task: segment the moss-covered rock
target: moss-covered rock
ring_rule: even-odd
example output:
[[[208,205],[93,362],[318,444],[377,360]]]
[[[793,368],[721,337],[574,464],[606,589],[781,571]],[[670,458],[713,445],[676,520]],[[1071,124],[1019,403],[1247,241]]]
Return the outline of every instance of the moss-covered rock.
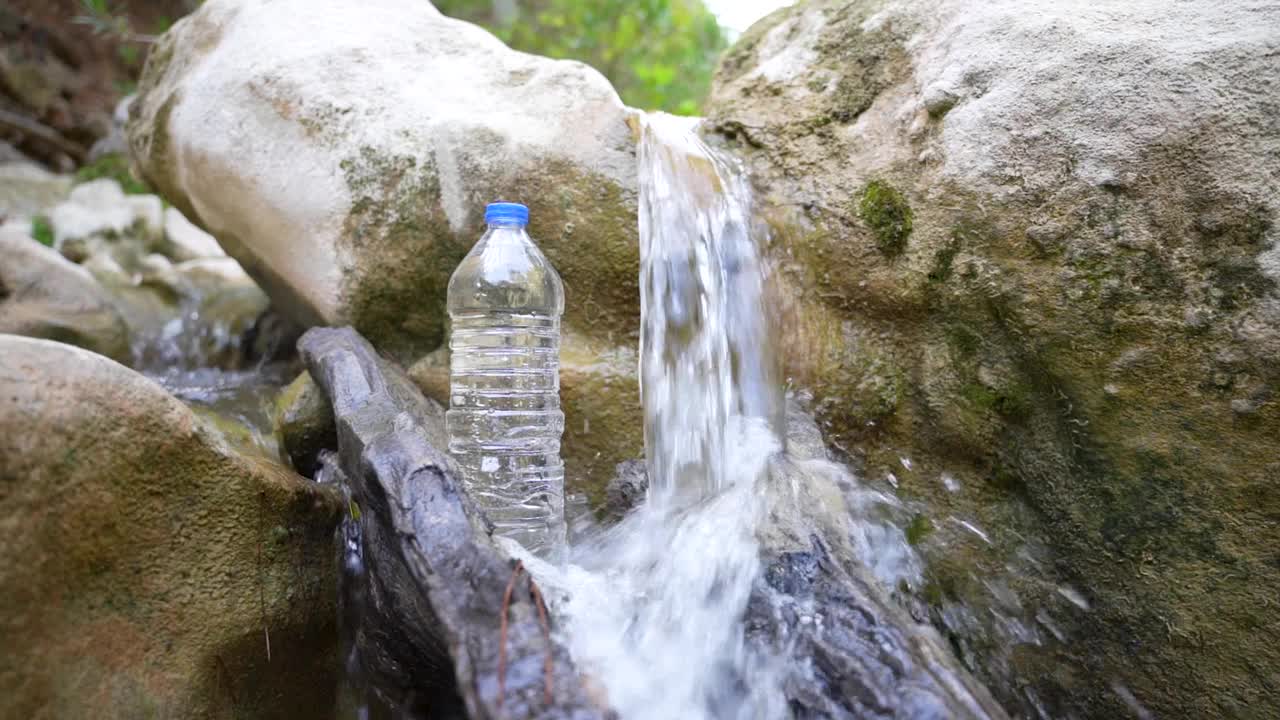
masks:
[[[870,227],[875,235],[877,247],[887,255],[896,255],[902,253],[912,229],[912,213],[909,205],[901,193],[885,182],[873,179],[863,190],[858,206],[859,215]]]
[[[427,4],[385,0],[365,4],[358,15],[301,0],[266,5],[238,0],[209,2],[168,31],[148,60],[129,127],[131,153],[145,177],[221,243],[265,289],[275,304],[303,324],[350,323],[383,351],[409,361],[439,347],[445,334],[444,294],[451,271],[483,231],[484,204],[495,200],[521,201],[531,208],[530,231],[562,274],[569,299],[566,320],[578,332],[621,342],[633,338],[638,326],[637,247],[634,152],[622,104],[605,79],[584,65],[515,53],[478,27],[444,17]]]
[[[8,713],[24,717],[331,717],[338,662],[332,535],[342,508],[338,496],[261,457],[241,454],[217,431],[151,381],[103,357],[59,343],[0,334],[0,521],[7,530],[0,546],[0,595],[5,598],[0,620],[0,687]]]
[[[904,4],[867,0],[819,0],[781,10],[751,29],[725,59],[710,101],[711,127],[752,166],[771,227],[786,320],[789,377],[810,390],[827,440],[860,464],[869,480],[890,485],[911,508],[917,547],[930,562],[923,587],[909,589],[965,658],[1011,708],[1098,717],[1121,717],[1136,703],[1157,716],[1211,718],[1280,713],[1280,697],[1265,668],[1280,666],[1275,621],[1259,613],[1279,585],[1275,439],[1280,436],[1280,304],[1276,159],[1255,150],[1280,141],[1264,96],[1276,72],[1261,60],[1275,45],[1254,35],[1250,12],[1208,3],[1139,13],[1150,34],[1128,36],[1136,18],[1114,9],[1083,15],[1049,2],[1007,7],[965,0]],[[1188,41],[1186,46],[1147,42],[1164,31]],[[1181,93],[1152,78],[1193,85],[1204,93]],[[1212,39],[1180,28],[1213,25]]]
[[[300,473],[312,478],[318,468],[319,452],[324,449],[337,450],[337,431],[331,406],[307,372],[303,372],[282,391],[276,402],[273,420],[279,446],[284,458]]]

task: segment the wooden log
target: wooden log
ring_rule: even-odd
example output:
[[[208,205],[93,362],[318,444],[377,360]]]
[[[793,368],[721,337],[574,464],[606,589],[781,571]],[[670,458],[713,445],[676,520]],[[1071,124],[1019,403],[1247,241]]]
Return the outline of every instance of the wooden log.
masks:
[[[485,520],[466,497],[450,460],[430,439],[443,440],[442,412],[352,329],[315,328],[299,339],[299,350],[313,378],[332,405],[337,425],[339,469],[354,505],[344,532],[343,617],[353,637],[352,673],[403,716],[517,720],[525,718],[588,720],[613,715],[589,694],[565,647],[552,636],[553,624],[528,573],[493,543]]]

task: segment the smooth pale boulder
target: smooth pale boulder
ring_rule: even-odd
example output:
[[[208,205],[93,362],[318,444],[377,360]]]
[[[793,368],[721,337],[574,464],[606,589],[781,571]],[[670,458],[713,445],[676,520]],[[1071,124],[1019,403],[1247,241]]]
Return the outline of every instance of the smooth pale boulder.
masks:
[[[531,208],[531,233],[559,270],[569,291],[567,321],[584,332],[630,344],[638,327],[637,242],[634,151],[621,100],[601,74],[578,62],[553,60],[514,52],[479,27],[443,16],[428,3],[415,0],[282,0],[265,4],[246,0],[212,0],[170,28],[150,54],[128,128],[132,158],[146,179],[236,258],[282,309],[303,324],[352,324],[382,350],[408,358],[436,349],[445,335],[444,292],[452,269],[483,231],[483,207],[492,200],[524,201]]]
[[[1011,708],[1061,715],[1213,718],[1278,715],[1276,618],[1269,608],[1280,584],[1278,462],[1280,362],[1280,193],[1280,111],[1280,6],[1261,2],[1112,3],[963,0],[821,0],[782,9],[746,32],[722,62],[708,108],[712,132],[751,166],[771,228],[787,320],[788,377],[812,391],[827,440],[863,465],[865,474],[923,508],[913,533],[931,563],[927,586],[915,589],[963,656]]]
[[[120,361],[127,361],[130,356],[129,329],[110,297],[89,271],[67,260],[56,251],[42,245],[24,233],[12,228],[2,228],[0,232],[0,332],[61,341],[80,346]]]
[[[338,495],[262,458],[240,454],[216,431],[155,383],[99,355],[54,342],[0,334],[0,597],[5,598],[0,620],[0,689],[7,713],[15,717],[253,717],[258,718],[331,717],[337,677],[333,532],[342,509]]]
[[[88,251],[72,250],[66,246],[70,243],[85,243],[114,238],[130,232],[149,239],[159,238],[164,224],[162,200],[154,195],[126,195],[118,181],[108,178],[102,178],[77,185],[71,190],[67,199],[49,210],[49,221],[54,231],[55,247],[77,260],[88,255]]]
[[[54,174],[33,163],[24,161],[8,161],[0,163],[0,216],[8,218],[34,215],[64,200],[71,190],[72,182],[70,176]]]

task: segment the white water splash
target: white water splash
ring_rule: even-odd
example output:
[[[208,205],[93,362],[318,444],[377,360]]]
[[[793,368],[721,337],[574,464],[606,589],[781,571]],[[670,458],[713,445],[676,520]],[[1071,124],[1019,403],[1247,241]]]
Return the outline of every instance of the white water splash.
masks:
[[[558,568],[532,558],[507,542],[508,550],[520,556],[551,597],[570,649],[582,669],[604,683],[609,702],[625,720],[711,720],[784,718],[786,709],[775,664],[751,654],[744,639],[742,617],[761,566],[756,533],[770,458],[782,450],[783,403],[765,297],[766,275],[751,220],[750,193],[741,173],[699,141],[693,120],[664,115],[644,116],[639,156],[642,312],[641,368],[649,494],[646,503],[619,524],[572,547],[569,564]]]

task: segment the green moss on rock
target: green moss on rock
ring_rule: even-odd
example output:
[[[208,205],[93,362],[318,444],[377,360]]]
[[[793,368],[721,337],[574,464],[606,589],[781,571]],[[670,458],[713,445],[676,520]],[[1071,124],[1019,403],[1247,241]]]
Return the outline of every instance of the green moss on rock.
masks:
[[[433,349],[444,340],[445,319],[444,304],[449,277],[471,245],[454,234],[441,205],[439,180],[432,160],[403,156],[387,157],[373,147],[363,147],[358,154],[339,163],[353,198],[341,241],[357,264],[344,280],[343,291],[351,323],[377,347],[398,357],[412,357]]]
[[[149,194],[154,191],[146,182],[139,179],[133,174],[127,158],[120,154],[107,154],[78,169],[75,175],[77,182],[87,182],[98,179],[105,178],[113,179],[118,182],[126,194]]]
[[[47,216],[41,215],[37,215],[31,219],[31,237],[40,243],[48,247],[52,247],[55,239],[53,228]]]
[[[872,180],[864,189],[858,204],[859,215],[874,233],[877,246],[883,253],[890,256],[900,254],[905,248],[913,226],[913,213],[904,196],[896,189],[887,183],[879,180]]]

